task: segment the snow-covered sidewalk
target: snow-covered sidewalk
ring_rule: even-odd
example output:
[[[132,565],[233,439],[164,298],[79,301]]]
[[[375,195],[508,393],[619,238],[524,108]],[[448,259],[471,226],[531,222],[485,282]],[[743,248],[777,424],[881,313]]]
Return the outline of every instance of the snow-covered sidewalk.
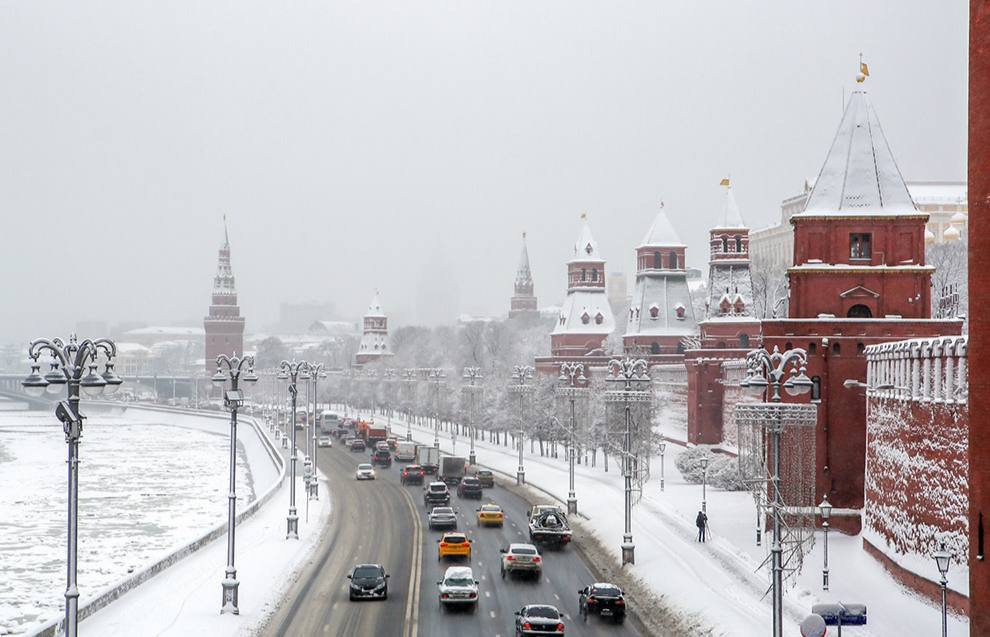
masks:
[[[701,486],[685,483],[674,465],[683,448],[667,445],[664,493],[659,492],[659,457],[651,461],[653,475],[649,491],[633,511],[633,536],[637,547],[633,572],[669,603],[710,626],[720,635],[763,637],[771,632],[771,613],[766,572],[757,570],[768,546],[755,546],[756,513],[751,496],[745,492],[725,492],[709,487],[706,504],[714,537],[706,544],[697,543],[694,517],[700,507]],[[797,585],[787,591],[785,598],[785,634],[800,635],[798,625],[815,603],[840,601],[868,604],[869,626],[846,628],[849,635],[906,635],[939,630],[940,609],[897,584],[874,559],[862,550],[860,537],[831,533],[829,539],[830,593],[820,591],[823,543],[820,536],[806,561]],[[575,472],[579,512],[602,542],[615,548],[617,557],[623,531],[623,485],[616,459],[610,458],[610,472],[605,474],[599,455],[597,468],[579,464]],[[557,460],[532,453],[527,442],[524,453],[527,482],[565,501],[568,488],[568,472],[563,452]],[[475,442],[479,464],[514,476],[518,462],[517,450],[480,440]],[[964,618],[951,616],[949,635],[968,635],[968,624]],[[413,425],[414,441],[432,445],[433,429]],[[469,439],[459,435],[456,445],[457,455],[468,456]],[[392,417],[393,432],[401,436],[407,427],[403,418]],[[450,432],[441,432],[441,449],[452,452]]]

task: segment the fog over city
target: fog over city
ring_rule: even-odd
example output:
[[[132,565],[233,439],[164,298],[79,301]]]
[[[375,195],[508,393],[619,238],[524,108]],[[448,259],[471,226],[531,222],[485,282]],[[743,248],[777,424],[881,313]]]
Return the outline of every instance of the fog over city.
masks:
[[[452,322],[458,314],[501,315],[507,311],[523,231],[527,232],[536,293],[542,305],[559,305],[565,292],[565,263],[586,211],[609,268],[632,275],[635,249],[662,201],[687,248],[688,265],[706,270],[708,231],[721,205],[720,179],[730,175],[742,214],[753,229],[778,222],[781,199],[797,193],[822,165],[863,53],[872,73],[866,86],[906,181],[966,180],[967,3],[897,2],[762,3],[758,2],[640,2],[609,6],[596,2],[321,2],[278,5],[257,2],[108,3],[0,2],[0,262],[4,273],[0,342],[13,342],[48,333],[66,333],[83,319],[200,325],[208,305],[226,213],[239,300],[251,332],[277,320],[280,301],[334,302],[339,319],[355,321],[377,287],[393,324]]]

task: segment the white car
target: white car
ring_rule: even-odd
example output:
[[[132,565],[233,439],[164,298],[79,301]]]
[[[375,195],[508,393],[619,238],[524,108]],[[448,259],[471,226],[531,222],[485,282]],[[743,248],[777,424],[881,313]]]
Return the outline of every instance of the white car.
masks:
[[[357,480],[375,480],[375,472],[371,464],[364,463],[358,465],[355,476]]]
[[[318,447],[328,447],[332,448],[333,445],[332,440],[329,436],[325,436],[318,439]]]
[[[471,567],[455,566],[447,568],[442,580],[438,582],[438,598],[441,608],[446,608],[447,605],[471,605],[474,610],[477,606],[479,593],[478,582],[474,577]]]
[[[517,572],[530,574],[538,580],[542,572],[542,558],[534,545],[522,543],[513,543],[506,549],[499,549],[502,554],[501,574],[502,578]]]

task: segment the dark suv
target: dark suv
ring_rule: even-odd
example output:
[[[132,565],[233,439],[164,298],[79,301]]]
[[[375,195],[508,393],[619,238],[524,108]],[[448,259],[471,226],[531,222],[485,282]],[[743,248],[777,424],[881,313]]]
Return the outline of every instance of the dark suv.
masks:
[[[624,621],[626,609],[623,593],[617,586],[607,583],[596,583],[579,590],[579,611],[586,622],[589,614],[596,613],[603,618],[610,617],[620,624]]]
[[[387,468],[391,466],[392,462],[392,457],[390,452],[386,450],[376,450],[372,453],[371,460],[372,465],[379,465]]]
[[[478,478],[468,476],[468,477],[463,478],[457,488],[457,494],[459,498],[470,498],[481,499],[483,494],[482,486]]]
[[[388,596],[388,580],[389,576],[381,564],[359,564],[354,567],[351,573],[347,576],[350,581],[349,590],[349,597],[351,601],[364,598],[379,599],[385,600]]]
[[[441,482],[432,482],[424,488],[424,504],[427,509],[438,506],[448,506],[450,502],[450,494],[447,485]]]
[[[423,484],[425,473],[423,467],[416,465],[408,465],[401,470],[400,480],[403,485],[408,484]]]
[[[483,488],[494,488],[494,475],[492,471],[488,470],[478,470],[475,472],[475,476],[478,480]]]

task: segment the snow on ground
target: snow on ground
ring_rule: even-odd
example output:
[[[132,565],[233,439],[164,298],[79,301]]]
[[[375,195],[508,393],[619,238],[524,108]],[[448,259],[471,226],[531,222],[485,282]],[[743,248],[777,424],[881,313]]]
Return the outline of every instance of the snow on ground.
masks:
[[[299,514],[299,540],[285,540],[290,481],[287,477],[278,491],[259,511],[237,526],[235,563],[239,583],[239,615],[220,615],[226,555],[226,534],[126,594],[80,623],[80,633],[105,637],[131,637],[135,635],[155,635],[159,637],[221,637],[255,634],[276,608],[278,602],[312,554],[330,514],[331,500],[325,478],[321,473],[320,500],[310,502],[307,522],[307,502],[301,477],[297,477],[297,506]]]
[[[667,445],[664,493],[659,492],[659,457],[650,461],[654,472],[649,491],[633,511],[633,536],[636,547],[635,573],[674,606],[714,627],[716,634],[737,637],[763,637],[771,632],[769,596],[761,600],[769,585],[767,573],[757,570],[769,547],[766,540],[761,548],[755,545],[756,514],[752,498],[747,492],[726,492],[711,488],[707,489],[707,510],[712,531],[711,541],[705,544],[696,543],[695,516],[701,505],[701,486],[685,483],[674,465],[682,447]],[[824,546],[820,534],[795,586],[786,592],[785,634],[799,634],[798,624],[815,603],[837,601],[867,604],[870,620],[868,627],[849,627],[843,632],[863,636],[908,635],[939,630],[941,609],[897,584],[861,547],[861,539],[834,532],[829,536],[830,592],[821,592],[821,568]],[[610,459],[610,473],[604,473],[600,455],[597,468],[579,464],[575,472],[579,512],[590,520],[586,523],[606,545],[614,546],[618,557],[624,522],[622,480],[616,459]],[[525,445],[527,482],[566,500],[568,485],[568,474],[563,452],[560,459],[542,458]],[[476,440],[478,463],[514,475],[518,464],[516,450]],[[950,616],[949,635],[968,636],[968,622],[963,618]],[[412,426],[415,441],[432,445],[433,429]],[[467,457],[469,440],[462,436],[457,439],[456,452]],[[392,417],[393,430],[401,436],[407,426],[402,418]],[[450,433],[441,432],[441,449],[451,452]]]
[[[170,415],[162,414],[153,422],[137,423],[127,416],[94,414],[86,421],[80,446],[78,579],[82,602],[129,574],[197,537],[226,518],[229,449],[227,436],[167,425]],[[22,633],[63,612],[65,581],[67,450],[62,429],[49,412],[4,412],[0,412],[0,549],[0,628]],[[240,449],[238,461],[238,500],[242,503],[255,499],[255,491]]]

